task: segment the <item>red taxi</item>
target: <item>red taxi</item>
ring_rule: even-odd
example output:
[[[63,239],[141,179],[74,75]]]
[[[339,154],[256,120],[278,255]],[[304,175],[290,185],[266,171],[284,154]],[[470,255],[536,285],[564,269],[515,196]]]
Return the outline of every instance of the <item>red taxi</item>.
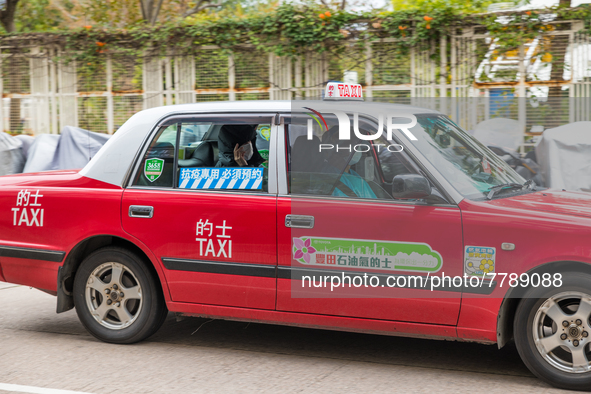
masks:
[[[439,112],[409,106],[338,100],[362,95],[360,88],[343,85],[327,89],[327,100],[199,103],[149,109],[132,116],[83,169],[0,177],[0,280],[34,287],[57,296],[57,313],[75,308],[82,323],[95,338],[112,343],[134,343],[155,334],[169,311],[186,315],[393,335],[473,341],[501,346],[514,339],[521,357],[533,373],[554,386],[573,389],[591,389],[591,194],[541,189],[520,177],[503,161]]]

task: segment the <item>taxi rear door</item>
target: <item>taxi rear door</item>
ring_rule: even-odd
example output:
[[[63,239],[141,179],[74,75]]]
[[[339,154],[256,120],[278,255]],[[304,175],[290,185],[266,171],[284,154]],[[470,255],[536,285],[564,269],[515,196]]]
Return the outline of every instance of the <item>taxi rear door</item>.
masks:
[[[244,115],[187,116],[165,120],[153,134],[136,167],[129,186],[124,190],[121,216],[123,228],[142,242],[154,253],[163,266],[173,302],[192,303],[265,309],[275,309],[276,278],[276,191],[275,158],[273,148],[264,167],[224,168],[215,167],[219,149],[218,141],[221,125],[257,125],[257,140],[259,144],[266,139],[271,147],[275,137],[270,134],[274,114]]]

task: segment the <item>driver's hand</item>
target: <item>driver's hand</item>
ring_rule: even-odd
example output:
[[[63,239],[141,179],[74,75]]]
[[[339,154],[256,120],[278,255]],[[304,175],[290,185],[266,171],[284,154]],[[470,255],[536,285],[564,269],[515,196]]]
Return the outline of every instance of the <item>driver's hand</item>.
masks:
[[[245,153],[244,151],[240,149],[239,144],[236,144],[236,145],[233,151],[234,155],[234,159],[239,166],[247,166],[248,164],[244,157]]]

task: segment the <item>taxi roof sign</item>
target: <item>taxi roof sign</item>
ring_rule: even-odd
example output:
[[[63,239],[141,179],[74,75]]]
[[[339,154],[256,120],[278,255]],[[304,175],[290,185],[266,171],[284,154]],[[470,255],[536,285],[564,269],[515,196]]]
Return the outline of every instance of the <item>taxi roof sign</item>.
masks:
[[[344,100],[363,101],[362,88],[361,84],[356,84],[336,82],[329,82],[325,89],[324,100]]]

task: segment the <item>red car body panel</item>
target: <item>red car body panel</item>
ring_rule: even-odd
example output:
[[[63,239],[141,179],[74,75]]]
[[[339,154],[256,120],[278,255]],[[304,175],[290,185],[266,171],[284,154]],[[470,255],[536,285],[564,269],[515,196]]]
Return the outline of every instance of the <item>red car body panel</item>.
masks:
[[[509,207],[526,210],[533,210],[537,211],[591,218],[591,198],[588,192],[579,192],[551,190],[547,190],[542,192],[528,194],[512,198],[497,199],[490,202],[491,205],[505,207]]]
[[[0,262],[2,269],[4,280],[11,283],[22,284],[50,292],[57,292],[57,276],[59,265],[58,263],[40,260],[5,257],[0,257]]]
[[[278,198],[278,218],[285,218],[286,214],[308,215],[315,216],[314,229],[291,229],[279,224],[278,235],[279,267],[305,267],[292,259],[292,237],[316,236],[349,239],[386,240],[414,243],[426,243],[443,256],[443,270],[446,275],[462,275],[462,236],[460,211],[456,208],[442,208],[425,206],[369,202],[357,202],[314,199],[302,199]],[[301,289],[301,282],[278,278],[277,287],[277,310],[328,315],[335,315],[362,318],[450,325],[456,325],[460,307],[461,293],[452,293],[440,291],[417,290],[382,287],[367,290],[339,288],[334,291],[324,288],[311,288]],[[335,266],[338,273],[347,269]]]
[[[201,259],[212,262],[231,262],[235,264],[249,264],[266,265],[274,270],[277,258],[276,247],[276,199],[272,196],[251,196],[242,194],[194,193],[180,190],[170,191],[156,191],[129,189],[124,192],[121,216],[124,230],[141,240],[156,256],[160,264],[166,258],[185,260],[188,267]],[[275,309],[276,278],[232,275],[164,269],[165,276],[173,301],[268,309]],[[150,219],[128,217],[129,205],[148,205],[154,207],[154,216]],[[196,233],[198,220],[211,222],[211,231],[207,228],[201,236]],[[228,239],[219,237],[225,219]],[[213,252],[207,252],[210,239]]]
[[[292,237],[306,235],[354,238],[372,239],[427,243],[443,256],[444,264],[441,270],[447,275],[463,275],[463,249],[467,245],[495,247],[497,251],[496,273],[524,273],[553,262],[566,261],[591,264],[591,194],[545,191],[489,201],[462,201],[457,208],[381,203],[366,203],[317,199],[299,200],[295,205],[291,198],[230,193],[190,193],[179,191],[160,192],[121,188],[80,176],[75,170],[0,177],[0,221],[1,247],[24,248],[66,253],[60,261],[52,261],[0,256],[0,280],[36,287],[51,292],[57,291],[57,272],[77,244],[95,236],[108,235],[124,239],[140,248],[150,260],[159,275],[169,310],[186,314],[242,320],[411,336],[456,338],[490,343],[497,341],[497,320],[500,307],[509,286],[498,287],[489,295],[434,292],[425,297],[425,290],[412,290],[405,298],[379,297],[386,295],[379,290],[368,298],[328,298],[311,290],[306,297],[292,297],[293,281],[285,277],[271,277],[188,271],[166,268],[163,259],[170,258],[190,262],[204,258],[214,263],[233,262],[234,266],[243,264],[272,269],[299,266],[292,258]],[[196,228],[198,219],[207,219],[216,226],[225,222],[231,228],[232,258],[217,254],[206,256],[199,252]],[[16,198],[23,189],[38,195],[39,208],[44,210],[42,227],[32,220],[32,213],[24,219]],[[316,225],[313,230],[290,229],[282,225],[286,214],[315,215]],[[149,222],[128,216],[129,205],[145,205],[154,206],[154,220]],[[515,243],[515,251],[501,250],[501,243]]]
[[[464,233],[464,245],[496,246],[497,253],[495,272],[522,274],[555,262],[573,262],[591,264],[591,194],[585,193],[546,190],[514,197],[479,202],[464,200],[459,204],[462,214]],[[468,339],[479,340],[485,338],[495,340],[497,333],[498,311],[504,298],[511,287],[507,285],[508,276],[503,287],[498,286],[490,296],[463,294],[461,313],[458,322],[458,337]],[[515,250],[507,251],[501,249],[502,243],[511,243],[515,245]]]
[[[133,243],[142,250],[155,266],[162,284],[166,300],[170,299],[162,268],[150,250],[138,240],[123,231],[121,225],[120,208],[123,189],[112,185],[80,176],[77,171],[51,171],[51,172],[5,176],[0,179],[0,204],[4,209],[4,213],[0,218],[0,232],[4,238],[0,242],[3,246],[65,252],[65,260],[75,246],[87,239],[102,235],[119,237]],[[57,271],[64,261],[56,262],[5,257],[0,256],[0,263],[4,281],[26,285],[51,292],[57,291]],[[34,223],[28,227],[24,221],[19,225],[22,213],[21,208],[16,206],[18,193],[24,189],[34,194],[39,189],[38,203],[43,211],[43,226],[38,226]],[[13,208],[20,208],[17,212],[12,211]],[[29,214],[29,224],[32,218]]]
[[[350,318],[312,314],[284,312],[278,311],[256,310],[251,309],[182,303],[168,303],[169,310],[173,310],[189,315],[217,318],[225,318],[232,320],[255,322],[263,322],[303,327],[327,329],[335,329],[347,331],[367,333],[376,333],[388,335],[397,335],[422,338],[456,338],[456,328],[452,326],[425,324],[356,318]],[[481,341],[488,343],[492,341]]]
[[[503,299],[501,298],[491,298],[489,296],[469,294],[471,295],[462,299],[461,311],[457,325],[457,334],[458,338],[481,342],[497,342],[497,331],[498,315]]]
[[[584,206],[580,205],[576,208],[569,204],[571,199],[560,200],[555,192],[545,191],[520,196],[484,202],[464,200],[459,205],[462,212],[465,245],[497,246],[496,272],[521,274],[548,263],[564,261],[591,263],[591,244],[589,240],[591,233],[591,217],[572,214],[565,215],[565,211],[574,212],[574,211],[585,212]],[[588,206],[585,211],[591,213],[591,195],[572,194],[580,196],[576,199],[579,203],[587,201]],[[503,242],[515,244],[515,250],[507,251],[500,248]],[[493,294],[500,297],[504,296],[507,286],[498,287]],[[552,210],[546,205],[541,203],[545,199],[552,200],[557,206]],[[544,211],[532,208],[545,206]]]

